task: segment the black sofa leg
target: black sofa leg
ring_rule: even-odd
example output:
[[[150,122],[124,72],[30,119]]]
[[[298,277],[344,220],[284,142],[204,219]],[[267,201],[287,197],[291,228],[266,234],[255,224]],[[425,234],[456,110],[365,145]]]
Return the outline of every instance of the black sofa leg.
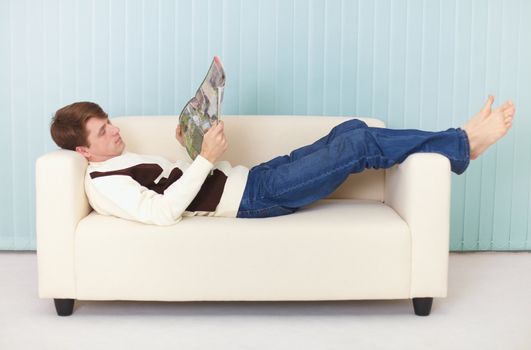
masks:
[[[75,299],[54,299],[55,308],[56,308],[57,315],[62,316],[70,316],[73,312],[74,303]]]
[[[430,314],[433,301],[433,297],[426,297],[424,298],[413,298],[413,303],[415,314],[419,316],[427,316]]]

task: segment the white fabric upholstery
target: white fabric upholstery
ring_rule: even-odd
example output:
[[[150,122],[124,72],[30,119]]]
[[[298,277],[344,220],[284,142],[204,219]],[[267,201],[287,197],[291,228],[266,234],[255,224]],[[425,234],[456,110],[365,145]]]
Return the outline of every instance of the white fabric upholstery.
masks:
[[[39,292],[45,295],[52,295],[56,298],[66,298],[75,294],[74,239],[74,234],[77,225],[81,219],[87,216],[91,209],[84,191],[84,180],[87,163],[86,159],[76,152],[65,150],[59,150],[47,154],[39,158],[36,162],[36,231],[39,286]]]
[[[408,224],[411,234],[411,277],[411,296],[446,296],[449,248],[451,177],[450,162],[446,157],[435,153],[417,153],[411,155],[401,164],[386,170],[385,203],[392,207]]]
[[[253,219],[239,219],[235,230],[234,218],[186,217],[177,225],[166,227],[147,227],[130,221],[101,216],[93,213],[80,221],[75,237],[77,294],[80,299],[94,299],[173,300],[260,300],[349,299],[392,298],[398,295],[403,298],[409,297],[409,263],[396,264],[397,261],[409,262],[411,241],[408,226],[391,208],[379,202],[363,200],[325,200],[303,209],[296,214],[273,218]],[[343,225],[330,225],[340,221]]]
[[[413,154],[401,164],[389,169],[369,170],[353,175],[329,197],[287,216],[258,219],[203,217],[187,217],[173,226],[159,227],[97,214],[90,207],[83,190],[83,177],[88,162],[74,151],[61,150],[42,155],[36,163],[37,246],[40,297],[94,300],[154,300],[177,301],[200,300],[323,300],[346,299],[394,299],[420,297],[446,297],[447,278],[450,196],[450,168],[448,159],[437,153]],[[223,159],[250,167],[314,141],[328,133],[333,126],[350,118],[344,117],[277,116],[224,116],[229,148]],[[174,139],[177,116],[114,117],[129,151],[148,154],[159,154],[173,161],[178,157],[187,157],[184,150]],[[375,119],[362,118],[369,126],[384,127],[383,123]]]

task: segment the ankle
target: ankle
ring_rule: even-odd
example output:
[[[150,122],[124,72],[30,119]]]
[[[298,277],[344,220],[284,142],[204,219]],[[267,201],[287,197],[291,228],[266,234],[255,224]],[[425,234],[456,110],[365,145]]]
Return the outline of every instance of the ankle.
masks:
[[[476,144],[476,138],[472,131],[472,130],[469,129],[464,127],[461,127],[461,128],[464,132],[465,133],[469,148],[469,152],[471,159],[475,159],[475,153],[477,145]]]

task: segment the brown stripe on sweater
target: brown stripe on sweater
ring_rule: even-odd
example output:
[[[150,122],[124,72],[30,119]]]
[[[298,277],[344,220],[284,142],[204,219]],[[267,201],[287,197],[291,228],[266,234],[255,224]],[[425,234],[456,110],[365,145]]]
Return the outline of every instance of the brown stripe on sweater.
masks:
[[[114,175],[120,175],[129,176],[141,185],[162,195],[165,190],[181,177],[183,173],[179,168],[175,167],[170,173],[168,178],[163,177],[159,179],[158,183],[155,182],[162,172],[162,167],[157,164],[142,163],[131,167],[113,171],[103,172],[95,171],[90,173],[91,178],[94,179],[98,177]],[[212,174],[207,177],[198,193],[186,209],[188,211],[214,211],[219,203],[223,192],[227,177],[222,171],[215,169]]]
[[[176,168],[172,169],[172,170],[168,178],[162,177],[157,184],[153,184],[150,186],[148,188],[160,194],[163,194],[166,189],[181,177],[183,173],[180,169],[176,167]]]
[[[205,180],[200,190],[194,199],[186,209],[188,211],[214,211],[219,203],[223,192],[227,177],[222,171],[215,169],[212,175],[209,175]]]
[[[91,178],[94,179],[98,177],[114,175],[123,175],[132,177],[136,182],[145,187],[149,188],[155,184],[154,182],[157,177],[161,174],[163,170],[160,165],[156,164],[141,163],[131,167],[123,169],[105,172],[94,171],[90,173]]]

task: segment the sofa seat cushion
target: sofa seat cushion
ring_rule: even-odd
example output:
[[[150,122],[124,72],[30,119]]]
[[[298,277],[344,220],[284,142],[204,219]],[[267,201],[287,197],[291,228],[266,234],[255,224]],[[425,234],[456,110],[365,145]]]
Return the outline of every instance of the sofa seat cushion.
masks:
[[[91,213],[79,222],[75,234],[76,299],[99,300],[149,300],[172,301],[207,300],[330,300],[353,299],[392,299],[409,297],[411,262],[411,243],[409,227],[394,210],[380,201],[347,199],[324,199],[304,208],[293,214],[279,217],[254,219],[207,217],[186,217],[174,226],[151,226],[132,221]]]

